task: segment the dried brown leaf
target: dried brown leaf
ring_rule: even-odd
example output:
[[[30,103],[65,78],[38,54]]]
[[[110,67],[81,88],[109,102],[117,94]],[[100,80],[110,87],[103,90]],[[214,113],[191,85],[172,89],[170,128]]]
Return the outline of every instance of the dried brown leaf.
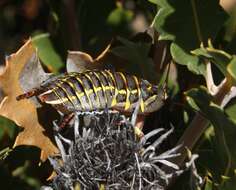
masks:
[[[67,61],[66,66],[67,72],[83,72],[86,70],[102,69],[107,68],[107,67],[102,60],[107,56],[111,44],[109,44],[103,52],[95,59],[94,59],[88,54],[84,52],[78,51],[68,51]]]
[[[16,101],[16,96],[22,94],[24,92],[20,84],[20,78],[22,78],[22,71],[26,68],[25,66],[30,63],[34,64],[35,56],[37,56],[36,50],[33,46],[31,40],[28,40],[25,44],[21,49],[7,58],[6,62],[6,66],[3,71],[0,75],[0,88],[4,95],[4,97],[0,104],[0,115],[12,120],[19,126],[23,128],[23,131],[19,133],[15,141],[14,147],[21,145],[27,145],[36,146],[41,149],[41,160],[45,161],[49,155],[53,155],[58,151],[57,149],[48,136],[45,136],[45,129],[39,124],[37,112],[35,104],[31,100],[26,100]]]

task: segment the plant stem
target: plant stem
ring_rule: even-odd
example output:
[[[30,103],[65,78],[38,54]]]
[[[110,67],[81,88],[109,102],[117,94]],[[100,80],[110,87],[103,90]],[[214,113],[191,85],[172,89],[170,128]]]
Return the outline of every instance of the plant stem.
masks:
[[[180,166],[181,166],[186,156],[184,149],[186,147],[191,150],[204,132],[206,128],[209,124],[209,121],[199,113],[197,113],[189,126],[185,131],[183,135],[180,139],[178,143],[183,145],[183,151],[181,155],[175,163]],[[229,80],[225,79],[227,80],[223,80],[222,84],[219,87],[216,94],[214,96],[213,100],[216,104],[220,105],[221,103],[229,92],[230,92],[231,86],[231,82],[230,78]]]
[[[192,9],[193,11],[194,21],[196,29],[197,35],[199,42],[199,43],[203,42],[203,39],[201,34],[201,30],[198,18],[199,18],[197,14],[197,8],[195,2],[195,0],[191,0]]]
[[[180,167],[181,167],[187,157],[186,148],[190,150],[192,150],[197,142],[201,136],[205,131],[207,127],[210,123],[208,119],[204,117],[199,113],[197,113],[190,124],[188,128],[187,128],[177,144],[178,145],[182,145],[182,148],[178,152],[182,154],[180,156],[170,161],[172,162]],[[217,93],[213,96],[213,100],[216,104],[220,105],[231,91],[232,84],[230,78],[226,78],[217,88]],[[163,168],[164,171],[172,172],[173,171],[166,169],[168,168]],[[174,177],[170,183],[171,184],[175,181]]]
[[[209,124],[209,121],[199,113],[197,113],[189,126],[185,131],[184,133],[177,144],[182,144],[182,149],[180,149],[181,155],[174,160],[174,163],[180,166],[182,165],[187,156],[186,152],[186,148],[189,148],[187,149],[192,150],[194,146],[197,142],[203,133],[206,129]]]

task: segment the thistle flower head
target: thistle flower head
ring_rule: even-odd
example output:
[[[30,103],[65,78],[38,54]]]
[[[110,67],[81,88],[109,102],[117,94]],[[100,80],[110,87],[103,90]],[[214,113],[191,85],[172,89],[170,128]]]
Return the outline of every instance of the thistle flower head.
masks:
[[[177,150],[181,147],[176,147],[157,155],[156,151],[161,143],[167,138],[169,134],[173,132],[173,128],[168,131],[160,128],[150,132],[139,139],[135,133],[135,128],[129,119],[119,113],[105,113],[100,115],[95,115],[81,116],[86,122],[81,120],[80,116],[75,117],[74,126],[67,130],[67,134],[55,133],[55,139],[61,154],[57,157],[50,158],[50,161],[57,175],[52,182],[53,189],[75,189],[76,185],[80,189],[125,189],[138,189],[163,190],[168,184],[169,180],[172,176],[182,173],[178,166],[167,160],[169,159],[178,156]],[[175,172],[171,173],[167,173],[161,169],[161,165],[173,168]],[[156,141],[149,143],[150,137],[156,137]]]

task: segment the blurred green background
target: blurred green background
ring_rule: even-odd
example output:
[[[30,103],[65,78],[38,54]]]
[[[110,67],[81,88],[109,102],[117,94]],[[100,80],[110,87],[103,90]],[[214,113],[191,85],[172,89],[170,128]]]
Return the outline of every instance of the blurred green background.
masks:
[[[86,52],[90,54],[94,57],[98,56],[115,37],[120,36],[127,38],[131,38],[135,33],[145,31],[150,24],[156,12],[156,6],[145,0],[136,1],[132,0],[127,1],[103,0],[96,1],[92,0],[61,0],[57,1],[45,0],[0,0],[0,69],[4,68],[5,57],[15,52],[31,37],[35,45],[38,49],[40,58],[43,62],[47,70],[57,73],[65,71],[65,63],[68,50],[78,50]],[[21,146],[16,148],[5,160],[0,160],[0,175],[1,189],[38,189],[41,185],[46,183],[46,179],[50,174],[51,167],[48,162],[41,164],[39,160],[40,150],[34,147]],[[12,147],[17,133],[21,130],[14,123],[0,116],[0,150],[3,150],[1,155],[4,155],[6,147]]]

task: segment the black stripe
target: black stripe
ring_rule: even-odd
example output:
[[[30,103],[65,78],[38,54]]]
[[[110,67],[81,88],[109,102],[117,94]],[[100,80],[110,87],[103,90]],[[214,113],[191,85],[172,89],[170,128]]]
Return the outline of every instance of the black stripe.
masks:
[[[125,89],[124,81],[123,80],[119,73],[115,73],[117,72],[113,73],[113,75],[115,79],[116,83],[116,87],[118,90]]]
[[[66,102],[67,106],[71,108],[72,107],[76,108],[75,107],[74,102],[69,98],[71,98],[69,92],[68,93],[68,89],[64,88],[68,86],[66,85],[62,85],[64,84],[60,81],[61,82],[57,81],[56,85],[60,90],[61,91],[64,93],[64,98],[65,96],[68,101],[69,102]]]
[[[68,91],[70,94],[71,95],[75,97],[77,98],[73,100],[75,101],[74,102],[76,110],[80,110],[81,111],[83,110],[80,99],[77,96],[76,91],[78,94],[75,84],[77,81],[78,80],[74,80],[73,77],[71,77],[71,76],[67,78],[63,81],[65,86],[66,83],[67,87],[65,87],[69,90]]]
[[[75,88],[74,88],[77,93],[79,94],[83,93],[84,95],[79,99],[82,99],[78,101],[80,101],[81,108],[82,110],[80,111],[88,111],[88,110],[90,106],[88,102],[89,101],[85,94],[85,90],[84,85],[82,80],[82,84],[77,78],[79,78],[81,81],[81,76],[78,74],[74,75],[73,74],[69,80],[74,84]]]
[[[105,86],[102,82],[102,79],[100,77],[102,76],[98,73],[100,72],[95,71],[97,72],[91,72],[96,79],[98,83],[98,86],[101,87],[101,91],[98,92],[99,97],[100,101],[100,104],[102,105],[100,105],[102,109],[108,107],[109,105],[107,104],[107,100],[106,93],[102,88],[102,84],[105,88]]]
[[[127,88],[129,89],[130,93],[129,100],[131,104],[133,104],[137,102],[139,98],[138,96],[138,90],[139,86],[137,86],[133,75],[131,76],[132,75],[128,75],[126,76],[127,84]],[[132,91],[135,90],[137,91],[137,93],[133,94]]]
[[[115,89],[113,88],[115,88],[113,84],[113,82],[111,82],[111,81],[108,76],[109,76],[108,74],[102,71],[100,72],[107,84],[106,87],[108,87],[111,89],[107,90],[106,89],[107,104],[110,105],[111,105],[112,100],[115,94]]]
[[[92,106],[92,110],[95,110],[100,108],[100,103],[99,96],[98,98],[96,94],[98,93],[95,92],[96,88],[93,82],[89,72],[85,72],[87,73],[82,73],[80,74],[84,76],[81,77],[83,82],[84,82],[84,85],[87,91],[93,90],[91,91],[93,92],[88,95],[90,99]]]
[[[62,99],[65,98],[69,101],[67,98],[66,94],[62,89],[58,87],[56,83],[51,83],[50,85],[52,91],[53,89],[53,92],[56,96],[57,97],[63,102],[62,103],[66,108],[68,106],[68,102],[66,102],[66,103],[62,101]]]

